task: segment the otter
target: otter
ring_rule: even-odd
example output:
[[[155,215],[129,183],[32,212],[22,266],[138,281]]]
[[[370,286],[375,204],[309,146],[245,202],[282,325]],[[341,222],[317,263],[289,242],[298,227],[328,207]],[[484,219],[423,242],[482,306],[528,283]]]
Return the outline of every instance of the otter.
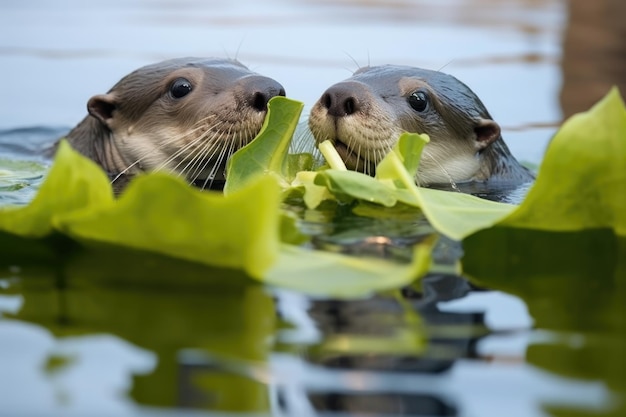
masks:
[[[262,127],[267,111],[268,101],[275,96],[286,96],[282,85],[273,79],[254,73],[238,61],[229,59],[188,57],[168,60],[141,67],[123,78],[106,93],[91,97],[87,104],[88,115],[65,136],[72,147],[98,164],[107,172],[118,191],[134,175],[143,171],[166,170],[185,177],[189,182],[204,188],[210,188],[214,183],[223,184],[226,163],[231,154],[254,139]]]
[[[348,168],[374,175],[376,165],[392,149],[402,132],[427,133],[431,139],[424,149],[415,182],[422,186],[451,185],[481,182],[508,184],[512,187],[532,181],[534,177],[533,173],[521,165],[512,155],[502,138],[500,127],[492,118],[479,98],[464,84],[453,76],[441,72],[406,66],[385,65],[360,68],[350,78],[336,84],[327,89],[311,109],[308,124],[317,144],[327,140],[332,142]]]

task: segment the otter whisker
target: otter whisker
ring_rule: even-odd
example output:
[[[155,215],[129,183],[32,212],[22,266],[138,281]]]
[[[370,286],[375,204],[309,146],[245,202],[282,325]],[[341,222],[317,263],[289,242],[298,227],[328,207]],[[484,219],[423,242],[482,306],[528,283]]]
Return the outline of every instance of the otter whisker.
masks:
[[[230,141],[230,145],[228,151],[226,155],[226,159],[224,168],[227,168],[227,162],[235,152],[243,147],[246,143],[248,138],[254,139],[253,133],[249,128],[247,131],[238,135]],[[225,175],[226,177],[226,172]]]
[[[182,172],[188,182],[192,184],[201,177],[205,170],[206,164],[210,163],[216,152],[216,148],[220,145],[216,142],[210,142],[208,141],[203,143],[201,147],[196,151],[192,159],[187,166]]]
[[[208,125],[204,123],[209,119],[205,118],[198,123],[198,126],[186,134],[175,138],[172,143],[178,143],[185,137],[193,134],[200,130],[205,130],[205,132],[184,146],[180,148],[158,166],[155,168],[158,170],[163,168],[193,147],[204,140],[206,136],[213,131],[219,129],[223,123],[222,120],[214,125]],[[173,169],[176,170],[184,161],[180,161]]]
[[[212,155],[213,156],[217,155],[215,162],[205,180],[203,184],[202,189],[207,188],[207,183],[211,188],[216,175],[218,170],[223,164],[227,149],[229,145],[235,138],[231,135],[231,130],[230,126],[226,133],[226,137],[230,138],[228,142],[220,141],[220,146],[216,148]],[[206,168],[206,163],[205,165],[203,168]]]
[[[179,140],[187,135],[197,132],[203,126],[199,126],[184,134],[173,137],[168,140],[164,141],[152,150],[144,155],[140,158],[135,161],[122,170],[111,180],[111,184],[112,184],[131,169],[140,163],[146,158],[159,151],[163,148],[171,144],[176,144]],[[162,168],[172,159],[168,159],[168,160],[155,169],[157,170]],[[207,120],[210,116],[209,117],[202,120]]]
[[[195,147],[198,150],[195,149],[191,152],[194,156],[181,171],[178,169],[181,164],[189,160],[189,158],[181,158],[180,162],[172,169],[178,172],[179,176],[184,174],[189,168],[190,164],[194,164],[194,160],[205,147],[204,145],[199,147],[196,145],[212,141],[220,131],[220,129],[225,122],[221,121],[213,125],[204,124],[197,128],[205,130],[205,132],[183,147],[179,149],[161,164],[157,169],[161,169],[174,160],[180,157],[191,148]],[[205,122],[207,119],[203,119]]]
[[[357,140],[355,136],[350,136],[347,142],[343,142],[348,150],[348,154],[354,154],[355,152],[355,143],[356,141],[358,145],[358,149],[360,149],[360,145]],[[359,171],[358,162],[358,155],[357,158],[357,165],[355,166],[355,170]]]
[[[188,179],[192,179],[198,175],[199,166],[203,160],[205,154],[209,153],[212,145],[212,139],[217,133],[208,131],[203,134],[201,139],[191,152],[188,158],[186,158],[186,164],[179,172],[179,176],[184,176]],[[182,159],[179,164],[185,161],[185,159]],[[174,168],[177,169],[178,165]]]
[[[224,143],[224,141],[220,141],[221,145],[217,159],[210,171],[202,186],[202,189],[206,189],[208,183],[211,188],[217,172],[217,170],[221,167],[225,157],[227,148],[235,141],[231,139],[230,143]],[[227,132],[226,137],[232,138],[232,127],[229,127]],[[206,163],[205,165],[202,169],[206,168]]]
[[[200,188],[205,189],[209,180],[211,186],[216,174],[216,167],[221,164],[221,157],[220,155],[224,146],[226,146],[220,141],[216,141],[209,146],[206,153],[210,153],[208,157],[204,159],[199,163],[193,176],[188,178],[191,184],[200,179],[200,177],[210,163],[214,160],[214,165],[210,172],[206,176],[202,185]]]
[[[374,161],[376,161],[377,166],[379,162],[382,161],[385,156],[388,152],[385,152],[384,149],[375,149],[374,152]]]
[[[368,162],[368,166],[370,173],[370,175],[375,175],[375,168],[378,163],[383,159],[387,152],[384,152],[384,150],[379,148],[376,148],[372,150],[372,158],[368,158],[369,164]]]
[[[364,173],[367,175],[371,176],[370,163],[366,162],[369,161],[370,161],[371,154],[371,150],[370,149],[366,149],[365,157],[364,158],[362,162],[364,166]]]
[[[172,168],[176,171],[178,171],[178,176],[181,176],[192,169],[196,164],[199,157],[203,153],[207,143],[210,143],[211,137],[215,135],[212,131],[208,130],[201,135],[189,144],[171,156],[165,163],[168,163],[182,155],[186,151],[192,148],[190,152],[192,158],[183,158]],[[178,168],[185,162],[187,164],[181,169]]]
[[[283,86],[273,79],[254,73],[236,60],[215,58],[178,58],[144,66],[125,76],[106,93],[91,97],[88,104],[89,114],[65,136],[72,147],[101,166],[111,177],[116,193],[123,189],[120,178],[144,171],[166,170],[182,176],[200,176],[211,170],[213,177],[221,175],[225,160],[239,144],[249,140],[260,127],[260,104],[263,108],[271,98],[285,93]],[[192,90],[213,92],[223,98],[216,100],[210,95],[196,93],[186,97]],[[213,167],[211,158],[217,158],[220,164],[218,168]],[[111,115],[109,111],[114,101],[117,110]],[[114,121],[110,124],[102,121],[110,117]],[[59,145],[58,140],[50,151],[56,150]],[[184,74],[176,72],[184,67]]]
[[[376,166],[390,151],[402,131],[428,134],[431,142],[424,150],[419,172],[415,174],[415,180],[418,185],[441,184],[459,192],[465,182],[487,182],[493,179],[518,184],[534,180],[534,175],[513,157],[502,138],[501,130],[478,97],[464,84],[452,76],[441,72],[449,63],[435,71],[405,66],[387,65],[361,68],[348,79],[330,86],[312,107],[308,119],[308,124],[317,144],[327,137],[335,138],[337,148],[345,161],[348,168],[370,175],[376,174]]]
[[[199,148],[190,162],[183,172],[187,170],[188,173],[187,178],[192,183],[204,172],[207,162],[212,160],[215,155],[223,137],[223,132],[215,131],[215,132],[207,132],[203,142],[203,146]],[[192,167],[194,170],[192,174],[191,171]],[[209,133],[213,134],[209,136]]]
[[[298,126],[290,144],[290,153],[302,153],[306,152],[313,153],[316,148],[315,143],[314,133],[301,122]]]
[[[361,160],[361,151],[362,147],[360,143],[359,142],[357,149],[357,159],[356,157],[357,163],[357,170],[358,168],[358,164]],[[366,173],[365,172],[364,168],[364,164],[362,164],[362,172]]]

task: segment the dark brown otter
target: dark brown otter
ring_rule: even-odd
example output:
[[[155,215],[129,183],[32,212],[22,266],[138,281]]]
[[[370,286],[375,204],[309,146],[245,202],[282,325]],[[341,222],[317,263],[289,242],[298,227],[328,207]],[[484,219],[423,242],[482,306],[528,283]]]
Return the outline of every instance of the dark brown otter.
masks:
[[[185,176],[188,181],[206,187],[216,181],[223,180],[226,161],[233,152],[250,142],[260,130],[267,113],[267,104],[272,97],[285,94],[283,86],[271,78],[254,73],[235,60],[208,58],[178,58],[142,67],[121,79],[108,93],[92,97],[87,104],[89,114],[66,136],[71,146],[103,167],[114,180],[143,171],[166,170]]]
[[[361,68],[350,78],[327,89],[312,109],[309,118],[309,126],[317,143],[331,139],[348,168],[374,175],[377,164],[392,148],[403,131],[429,134],[431,142],[425,146],[416,180],[420,185],[449,184],[478,181],[497,181],[518,184],[531,181],[535,176],[515,159],[502,139],[500,127],[491,117],[482,102],[467,86],[452,76],[440,72],[405,66],[387,65]]]

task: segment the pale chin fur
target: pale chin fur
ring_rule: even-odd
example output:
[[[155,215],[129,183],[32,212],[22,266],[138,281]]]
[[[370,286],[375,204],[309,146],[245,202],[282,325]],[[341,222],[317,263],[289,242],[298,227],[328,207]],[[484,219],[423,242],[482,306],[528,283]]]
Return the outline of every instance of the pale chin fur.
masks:
[[[445,147],[435,146],[431,143],[426,145],[420,161],[417,178],[419,184],[446,184],[471,181],[481,168],[479,157],[475,153],[465,152],[450,153],[445,151]]]
[[[140,135],[122,136],[118,134],[117,139],[117,146],[123,155],[132,156],[129,160],[125,161],[125,166],[119,171],[124,171],[128,169],[128,174],[136,170],[143,171],[149,171],[157,169],[173,172],[175,163],[170,162],[164,166],[165,161],[170,157],[168,146],[161,146],[166,137],[174,137],[181,134],[170,129],[166,129],[157,135],[148,134]]]

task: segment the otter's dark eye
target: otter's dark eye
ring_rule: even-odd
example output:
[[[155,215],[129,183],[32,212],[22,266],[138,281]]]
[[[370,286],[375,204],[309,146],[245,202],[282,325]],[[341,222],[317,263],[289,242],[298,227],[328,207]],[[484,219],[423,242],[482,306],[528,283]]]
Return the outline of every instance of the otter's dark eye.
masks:
[[[419,112],[425,111],[428,107],[429,102],[429,98],[426,92],[422,91],[415,91],[408,97],[408,101],[411,107],[415,110]]]
[[[192,91],[192,86],[190,81],[184,78],[178,78],[171,84],[170,89],[170,93],[172,97],[177,99],[183,97]]]

